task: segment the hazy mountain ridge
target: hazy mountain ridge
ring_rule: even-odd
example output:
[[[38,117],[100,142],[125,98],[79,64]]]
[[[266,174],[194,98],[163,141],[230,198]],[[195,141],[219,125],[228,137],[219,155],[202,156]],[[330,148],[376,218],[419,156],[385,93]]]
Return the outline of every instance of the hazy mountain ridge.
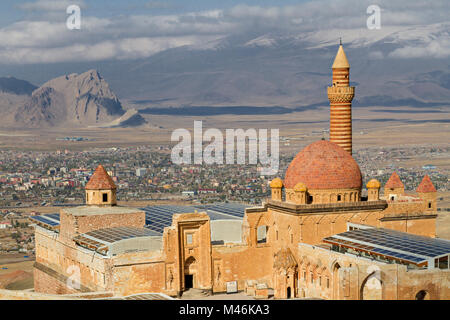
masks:
[[[328,104],[326,88],[331,82],[331,65],[338,48],[339,36],[343,39],[344,47],[351,66],[351,83],[356,86],[355,107],[376,106],[409,106],[423,108],[450,106],[450,62],[446,53],[450,22],[424,26],[386,27],[376,31],[334,30],[330,32],[320,31],[297,34],[244,34],[222,38],[203,45],[180,47],[163,51],[145,59],[88,63],[44,65],[39,67],[42,71],[41,77],[48,72],[62,74],[69,72],[97,68],[107,80],[108,84],[94,69],[82,75],[68,75],[48,81],[42,87],[52,87],[55,91],[34,100],[40,101],[64,99],[66,113],[52,116],[53,104],[40,109],[27,106],[33,116],[29,122],[56,124],[67,123],[71,125],[87,125],[110,124],[126,113],[117,96],[134,108],[141,110],[141,114],[210,114],[205,108],[213,106],[224,108],[211,114],[237,113],[246,114],[247,110],[225,108],[239,106],[298,108],[309,108]],[[181,113],[175,108],[185,108],[186,112]],[[261,109],[254,109],[250,112],[262,113]],[[158,112],[149,109],[162,108]]]
[[[37,87],[29,82],[24,80],[17,79],[14,77],[0,77],[0,92],[5,93],[9,93],[19,95],[31,95],[34,90],[38,88]]]

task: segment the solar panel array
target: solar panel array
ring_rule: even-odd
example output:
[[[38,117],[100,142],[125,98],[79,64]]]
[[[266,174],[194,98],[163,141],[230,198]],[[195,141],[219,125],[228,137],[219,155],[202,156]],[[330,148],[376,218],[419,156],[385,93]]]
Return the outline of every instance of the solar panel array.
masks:
[[[180,213],[192,213],[196,211],[205,211],[209,216],[211,220],[236,219],[241,219],[244,217],[246,205],[233,203],[224,203],[222,204],[194,205],[190,206],[161,205],[157,206],[149,206],[141,209],[146,212],[146,228],[161,234],[163,233],[165,227],[171,226],[173,214]]]
[[[45,217],[58,221],[60,221],[60,214],[58,213],[54,213],[52,214],[48,214],[44,215]]]
[[[433,259],[441,256],[450,254],[450,241],[441,239],[430,238],[383,228],[370,228],[368,229],[357,229],[338,234],[324,239],[325,242],[341,245],[382,255],[395,259],[405,260],[417,264],[425,262],[429,259]]]
[[[52,230],[56,229],[59,225],[60,223],[59,214],[48,214],[46,215],[30,216],[29,219],[33,222],[38,224],[39,225]]]
[[[148,230],[144,228],[138,228],[122,226],[123,227],[108,228],[96,230],[94,231],[90,231],[79,236],[87,236],[91,237],[100,242],[112,243],[123,240],[132,238],[141,237],[151,236],[154,234]]]
[[[169,227],[172,223],[172,215],[176,213],[192,213],[196,209],[189,206],[183,206],[164,205],[160,206],[151,206],[143,208],[146,213],[146,228],[161,234],[163,233],[164,227]]]
[[[142,294],[138,294],[127,296],[121,297],[101,298],[97,300],[176,300],[168,296],[158,293],[143,293]]]
[[[72,239],[79,245],[84,247],[98,252],[103,255],[107,254],[109,250],[109,245],[115,242],[127,239],[141,237],[154,236],[154,232],[150,230],[144,228],[124,227],[117,227],[113,228],[106,228],[88,232],[77,236]]]
[[[244,218],[245,208],[248,208],[248,206],[240,204],[232,203],[220,203],[218,204],[213,204],[200,206],[196,206],[197,208],[209,211],[212,211],[227,215],[228,215],[239,218]]]

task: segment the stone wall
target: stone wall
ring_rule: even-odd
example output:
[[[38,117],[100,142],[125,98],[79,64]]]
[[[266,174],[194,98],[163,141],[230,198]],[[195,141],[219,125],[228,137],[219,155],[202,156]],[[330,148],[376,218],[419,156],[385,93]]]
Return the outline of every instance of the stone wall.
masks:
[[[93,291],[100,291],[107,290],[108,284],[108,280],[111,276],[109,273],[109,266],[108,259],[96,253],[75,246],[75,244],[69,245],[65,242],[60,240],[60,236],[56,233],[48,231],[42,228],[36,227],[35,238],[36,262],[54,271],[55,273],[65,277],[73,277],[70,279],[75,279],[79,269],[80,280],[83,285]],[[46,276],[39,276],[34,278],[35,289],[37,292],[54,293],[46,291],[46,285],[41,283],[45,280]]]
[[[414,300],[420,291],[426,291],[429,298],[435,300],[450,298],[450,270],[433,269],[429,270],[408,270],[406,266],[394,264],[386,264],[336,252],[317,247],[304,244],[299,244],[297,252],[300,257],[298,269],[299,282],[299,297],[352,300],[372,299],[395,300]]]

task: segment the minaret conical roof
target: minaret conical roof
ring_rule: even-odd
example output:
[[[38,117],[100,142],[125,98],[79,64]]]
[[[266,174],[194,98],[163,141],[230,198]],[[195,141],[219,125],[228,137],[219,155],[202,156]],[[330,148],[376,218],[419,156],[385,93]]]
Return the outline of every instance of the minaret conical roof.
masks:
[[[391,176],[384,186],[385,189],[390,188],[404,188],[404,186],[400,179],[400,178],[396,172],[393,172]]]
[[[116,189],[116,184],[115,186],[114,182],[105,169],[102,165],[99,165],[96,169],[94,173],[85,187],[86,190],[103,190]]]
[[[334,62],[332,66],[333,70],[335,68],[350,68],[350,66],[347,58],[343,48],[342,44],[341,44],[336,55]]]
[[[436,192],[436,190],[431,180],[428,175],[425,175],[425,176],[422,181],[419,185],[416,191],[419,193],[425,193]]]

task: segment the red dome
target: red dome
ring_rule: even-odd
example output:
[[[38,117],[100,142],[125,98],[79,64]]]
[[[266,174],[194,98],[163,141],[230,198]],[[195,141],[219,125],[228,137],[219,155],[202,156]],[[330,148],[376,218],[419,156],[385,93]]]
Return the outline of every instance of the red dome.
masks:
[[[362,183],[362,178],[360,169],[358,165],[351,155],[341,147],[334,143],[326,140],[322,140],[310,144],[298,153],[287,169],[284,181],[285,188],[292,189],[297,183],[302,182],[310,189],[361,189]]]

